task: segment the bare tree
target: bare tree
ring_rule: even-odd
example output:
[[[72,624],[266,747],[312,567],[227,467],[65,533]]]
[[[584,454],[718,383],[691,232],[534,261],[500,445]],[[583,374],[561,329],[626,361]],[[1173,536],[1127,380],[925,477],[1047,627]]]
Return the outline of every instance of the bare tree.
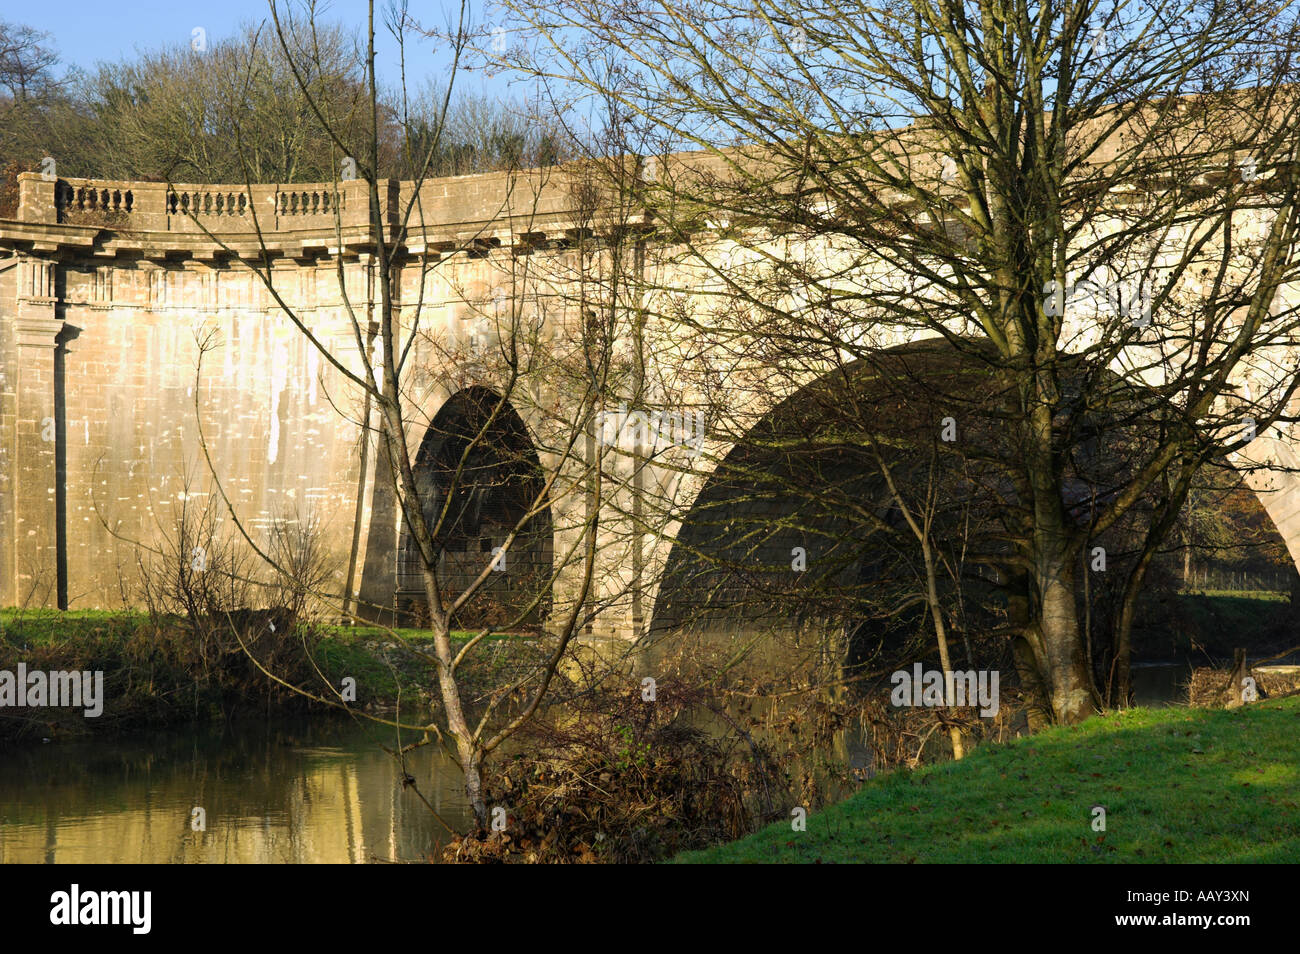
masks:
[[[582,168],[510,169],[501,175],[493,228],[433,247],[425,184],[441,153],[455,91],[449,81],[437,110],[397,111],[403,160],[415,178],[400,185],[382,177],[387,132],[376,66],[374,4],[364,31],[364,123],[341,122],[311,88],[321,65],[312,59],[313,8],[289,9],[272,2],[270,31],[318,130],[332,145],[331,163],[366,184],[369,222],[344,222],[340,179],[333,180],[332,225],[336,247],[361,250],[332,255],[340,305],[339,327],[329,330],[297,307],[274,260],[252,191],[256,165],[238,150],[259,256],[242,256],[192,208],[186,210],[196,227],[253,272],[283,316],[321,357],[333,382],[331,402],[360,428],[362,454],[372,445],[376,456],[375,523],[390,518],[399,526],[397,560],[386,569],[418,592],[398,593],[396,603],[353,606],[348,592],[340,602],[355,615],[419,622],[430,631],[440,722],[399,726],[423,736],[397,750],[442,740],[465,773],[467,796],[481,829],[489,824],[483,769],[488,757],[535,715],[551,693],[575,640],[608,612],[622,611],[629,597],[618,576],[596,578],[610,558],[643,535],[605,501],[622,493],[608,463],[615,449],[599,440],[599,415],[609,388],[629,296],[612,276],[624,274],[620,250],[630,247],[608,190],[591,194]],[[202,340],[194,394],[202,448],[216,493],[244,541],[299,599],[341,600],[316,581],[307,580],[275,540],[262,539],[230,494],[203,429],[204,358],[220,343],[211,335]],[[504,675],[483,697],[468,698],[463,673],[475,656],[490,652],[499,633],[535,632],[535,663]],[[537,204],[548,194],[571,206],[572,227],[555,240],[539,237]],[[452,81],[471,38],[462,8],[460,25],[447,33]],[[400,5],[389,12],[388,26],[401,44],[414,32],[429,36]],[[430,317],[430,295],[451,295],[454,327]],[[436,415],[425,404],[438,393],[451,396]],[[338,692],[292,687],[324,702]],[[502,243],[502,222],[519,238]],[[353,347],[331,347],[342,331]],[[244,136],[237,122],[232,133],[238,147]],[[507,567],[514,586],[501,586]]]
[[[1065,723],[1083,718],[1099,701],[1080,618],[1082,555],[1167,478],[1166,504],[1177,511],[1186,481],[1209,456],[1246,447],[1259,463],[1266,429],[1288,424],[1295,381],[1295,303],[1283,293],[1296,271],[1295,84],[1297,40],[1293,10],[1204,0],[1014,2],[999,7],[946,0],[907,3],[634,2],[613,8],[587,0],[512,0],[513,28],[538,41],[504,62],[552,86],[567,103],[614,103],[645,140],[658,143],[663,171],[645,197],[665,241],[676,242],[693,262],[677,286],[696,295],[705,276],[714,305],[685,318],[719,363],[818,353],[826,370],[845,358],[867,361],[917,338],[941,337],[997,384],[984,404],[955,400],[951,414],[961,426],[988,420],[1008,435],[999,463],[1009,488],[1005,585],[1016,616],[1018,658],[1039,680],[1052,717]],[[1162,517],[1150,526],[1153,547],[1170,525]],[[1095,466],[1121,452],[1124,467]]]
[[[28,96],[40,93],[53,83],[52,69],[58,61],[58,54],[48,45],[49,35],[31,27],[0,21],[0,83],[14,100],[26,100]]]

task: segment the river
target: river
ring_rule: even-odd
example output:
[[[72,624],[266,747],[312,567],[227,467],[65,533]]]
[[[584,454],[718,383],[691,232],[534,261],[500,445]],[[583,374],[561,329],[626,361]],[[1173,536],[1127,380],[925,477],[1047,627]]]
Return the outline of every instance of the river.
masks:
[[[393,730],[331,717],[174,728],[88,741],[49,743],[0,751],[0,863],[192,863],[421,861],[436,853],[446,831],[414,792],[401,786],[401,769],[377,743],[393,746]],[[409,754],[408,769],[435,810],[453,826],[463,828],[470,816],[456,765],[431,745]],[[194,808],[204,809],[206,831],[194,831]]]

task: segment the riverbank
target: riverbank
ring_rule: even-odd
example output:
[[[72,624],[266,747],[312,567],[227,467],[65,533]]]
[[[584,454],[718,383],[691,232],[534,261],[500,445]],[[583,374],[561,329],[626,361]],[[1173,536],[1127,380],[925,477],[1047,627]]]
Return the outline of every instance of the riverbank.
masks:
[[[1231,660],[1235,649],[1245,645],[1254,656],[1266,656],[1295,645],[1298,615],[1287,594],[1276,592],[1158,592],[1145,595],[1132,637],[1133,660],[1191,659],[1202,665],[1212,660],[1223,662]]]
[[[1300,855],[1300,699],[1294,695],[1233,710],[1137,709],[1092,718],[1077,726],[1055,728],[1000,744],[984,744],[963,761],[892,772],[871,781],[849,798],[807,818],[805,831],[793,831],[791,821],[778,822],[738,841],[676,857],[678,863],[1093,863],[1261,863],[1294,862]],[[1104,830],[1098,830],[1099,808],[1104,808]]]
[[[0,744],[45,741],[228,718],[242,710],[273,716],[335,709],[273,682],[238,644],[242,638],[269,672],[322,699],[338,699],[347,679],[354,680],[355,696],[350,708],[391,718],[399,715],[426,724],[436,700],[434,666],[427,656],[431,643],[428,631],[357,626],[309,625],[278,632],[240,619],[244,633],[222,632],[223,639],[198,639],[182,617],[155,619],[140,613],[89,611],[24,613],[0,610],[0,671],[16,672],[20,663],[28,671],[103,672],[102,713],[88,718],[81,707],[0,707]],[[494,650],[466,666],[466,676],[473,681],[477,664],[485,686],[505,667],[536,651],[536,638],[495,633],[490,639]],[[454,642],[463,642],[470,634],[456,633]]]

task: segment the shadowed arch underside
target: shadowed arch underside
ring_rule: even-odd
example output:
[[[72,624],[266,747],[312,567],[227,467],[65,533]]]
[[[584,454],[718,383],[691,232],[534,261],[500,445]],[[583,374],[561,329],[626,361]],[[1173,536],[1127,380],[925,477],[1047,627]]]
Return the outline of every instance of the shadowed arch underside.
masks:
[[[879,442],[899,483],[910,492],[921,486],[933,468],[932,451],[950,462],[955,456],[951,447],[938,441],[943,419],[963,401],[973,401],[989,381],[980,364],[939,342],[923,343],[829,373],[781,402],[738,442],[709,479],[676,537],[658,594],[651,632],[658,641],[668,635],[695,644],[708,657],[762,661],[775,654],[785,664],[850,661],[858,641],[902,650],[926,639],[926,626],[915,584],[918,566],[915,542],[880,470],[868,432]],[[935,501],[935,521],[944,528],[962,519],[958,495],[951,492]],[[931,386],[928,391],[908,385],[923,375]]]
[[[783,401],[741,438],[711,476],[676,536],[659,590],[650,632],[659,643],[670,634],[726,661],[773,646],[783,660],[798,662],[791,647],[853,663],[933,654],[936,640],[925,602],[925,569],[918,542],[883,476],[882,455],[913,515],[930,519],[942,608],[957,662],[991,664],[980,656],[1006,646],[1008,600],[1027,591],[1029,580],[1014,573],[1023,560],[1015,547],[1032,519],[1017,482],[1016,395],[1000,389],[992,364],[978,348],[925,341],[832,372]],[[1143,416],[1132,413],[1157,399],[1141,389],[1119,392],[1113,407],[1079,414],[1063,463],[1066,512],[1082,532],[1131,475],[1144,449]],[[1106,575],[1093,573],[1081,552],[1080,574],[1091,573],[1089,587],[1078,590],[1081,620],[1089,602],[1099,674],[1109,647],[1107,632],[1117,608],[1118,588],[1134,561],[1160,495],[1158,486],[1142,497],[1111,530],[1088,539],[1088,548],[1103,545],[1109,557]],[[1254,500],[1234,525],[1243,547],[1279,546],[1282,539]],[[1163,593],[1183,587],[1181,554],[1165,548],[1150,572]],[[1149,601],[1139,610],[1140,618],[1158,618]],[[1279,505],[1263,496],[1275,521]],[[1079,391],[1065,381],[1066,399]]]
[[[415,474],[421,509],[433,535],[434,554],[445,605],[449,606],[489,570],[472,596],[455,613],[452,624],[459,628],[487,626],[513,627],[538,625],[549,612],[553,557],[552,522],[548,505],[538,503],[545,486],[539,459],[524,422],[506,400],[490,389],[476,387],[457,393],[438,412],[425,434],[416,461]],[[409,525],[404,520],[399,549],[397,584],[399,613],[418,623],[429,617],[423,570],[426,560]]]

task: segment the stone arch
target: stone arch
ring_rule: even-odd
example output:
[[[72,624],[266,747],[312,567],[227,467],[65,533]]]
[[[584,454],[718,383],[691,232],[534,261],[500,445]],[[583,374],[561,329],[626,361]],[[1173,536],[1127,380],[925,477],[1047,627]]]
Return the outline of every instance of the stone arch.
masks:
[[[762,627],[786,630],[786,637],[797,637],[814,622],[849,628],[862,623],[854,617],[853,601],[883,565],[871,551],[869,531],[857,536],[849,518],[815,509],[809,495],[783,500],[752,493],[743,481],[745,473],[782,463],[753,450],[779,431],[796,432],[800,407],[810,392],[841,371],[833,371],[808,381],[773,407],[746,436],[722,452],[713,471],[700,477],[700,488],[687,513],[662,551],[662,573],[657,585],[648,633],[652,640],[685,624],[714,635]],[[1263,433],[1248,450],[1253,461],[1272,460],[1296,471],[1259,470],[1245,480],[1295,561],[1300,564],[1300,461],[1285,440]],[[838,483],[842,490],[856,486],[881,519],[900,527],[900,516],[884,494],[883,481],[839,468],[833,460],[806,468],[802,473]],[[937,338],[892,348],[884,354],[894,356],[950,351],[978,361],[978,350],[957,349]],[[764,601],[763,590],[781,597],[801,595],[791,604],[808,612],[781,615],[776,599]],[[807,568],[801,578],[793,563],[795,546],[803,546]],[[924,620],[901,617],[884,628],[904,631]],[[819,605],[827,610],[818,622],[817,586],[829,591]],[[814,562],[810,544],[818,540],[826,545]],[[714,565],[710,566],[695,555],[710,548]],[[797,479],[800,474],[787,468],[786,479]]]
[[[489,387],[471,386],[451,396],[433,417],[425,431],[415,461],[415,476],[425,518],[433,527],[443,515],[435,536],[442,579],[452,596],[464,590],[489,562],[496,568],[456,620],[461,626],[502,625],[536,601],[523,622],[534,624],[544,620],[549,607],[549,589],[553,568],[553,529],[549,506],[528,515],[544,484],[541,463],[528,427],[509,401]],[[421,556],[406,521],[400,520],[396,573],[398,615],[419,619],[425,597],[420,570]],[[503,550],[508,534],[524,521],[509,550]]]
[[[1300,569],[1300,458],[1286,438],[1266,434],[1261,435],[1245,449],[1250,460],[1261,465],[1258,469],[1249,469],[1244,480],[1252,490],[1282,539],[1295,566]],[[1275,463],[1279,466],[1268,466]]]
[[[652,641],[670,631],[687,627],[706,640],[740,630],[757,636],[768,635],[785,647],[814,651],[829,627],[844,638],[859,622],[860,603],[884,569],[878,534],[905,526],[878,471],[868,470],[845,448],[818,449],[822,436],[809,419],[809,407],[834,399],[829,388],[845,376],[873,375],[871,364],[858,360],[842,368],[828,368],[773,405],[734,443],[721,451],[711,472],[700,476],[699,490],[664,553],[648,632]],[[889,349],[883,361],[922,362],[954,352],[942,338],[930,338]],[[835,500],[857,499],[862,511],[853,515],[812,490],[819,485],[835,487]],[[901,631],[918,628],[921,618],[909,612],[892,614],[890,626]],[[939,408],[916,405],[917,415],[930,414],[936,427],[943,418]],[[877,523],[874,529],[861,521],[867,511]]]

